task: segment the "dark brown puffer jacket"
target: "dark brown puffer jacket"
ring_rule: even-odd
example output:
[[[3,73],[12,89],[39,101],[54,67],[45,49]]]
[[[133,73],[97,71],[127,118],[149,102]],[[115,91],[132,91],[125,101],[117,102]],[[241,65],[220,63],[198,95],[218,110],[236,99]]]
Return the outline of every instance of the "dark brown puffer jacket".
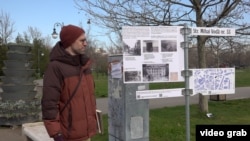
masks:
[[[60,42],[58,42],[51,52],[50,57],[50,62],[46,70],[44,75],[43,90],[43,94],[41,103],[42,107],[42,113],[44,124],[47,130],[48,134],[52,137],[58,133],[62,133],[66,140],[67,141],[81,141],[85,139],[89,138],[96,134],[97,130],[96,119],[96,102],[94,94],[94,81],[92,76],[90,67],[91,63],[90,59],[83,55],[71,56],[60,46]],[[70,96],[73,92],[78,83],[78,82],[82,74],[82,79],[80,85],[77,90],[73,98],[63,111],[64,112],[60,112],[67,102]]]

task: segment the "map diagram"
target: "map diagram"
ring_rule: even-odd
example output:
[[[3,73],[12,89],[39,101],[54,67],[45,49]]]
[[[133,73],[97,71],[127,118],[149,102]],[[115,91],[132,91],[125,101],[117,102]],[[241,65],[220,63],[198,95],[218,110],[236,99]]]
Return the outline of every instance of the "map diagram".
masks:
[[[204,69],[191,69],[193,74],[190,78],[190,89],[193,89],[193,94],[197,94],[200,93],[204,95],[223,94],[234,94],[235,92],[235,68],[208,68]]]

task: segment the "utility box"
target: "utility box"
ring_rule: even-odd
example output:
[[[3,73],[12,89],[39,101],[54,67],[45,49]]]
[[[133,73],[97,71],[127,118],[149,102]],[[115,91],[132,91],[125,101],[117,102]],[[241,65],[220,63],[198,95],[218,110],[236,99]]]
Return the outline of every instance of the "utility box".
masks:
[[[109,141],[119,141],[117,140],[126,141],[149,141],[149,100],[136,100],[136,91],[141,90],[148,90],[148,84],[144,84],[138,83],[134,84],[126,84],[123,82],[122,61],[122,55],[112,55],[114,56],[109,56],[108,60],[109,64],[108,89],[108,125]]]

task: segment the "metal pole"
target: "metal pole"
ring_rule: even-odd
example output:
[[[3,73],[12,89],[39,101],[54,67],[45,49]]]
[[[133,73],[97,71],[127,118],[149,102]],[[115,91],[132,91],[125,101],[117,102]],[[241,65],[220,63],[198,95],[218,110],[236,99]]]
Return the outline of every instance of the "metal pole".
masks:
[[[37,67],[38,69],[38,79],[40,76],[40,54],[39,45],[37,50],[38,62]]]
[[[185,103],[186,119],[186,141],[190,141],[190,103],[189,99],[190,101],[190,96],[189,81],[189,77],[191,73],[190,73],[188,65],[188,49],[189,47],[188,36],[190,33],[190,31],[188,27],[187,28],[187,24],[184,24],[184,30],[183,28],[184,32],[183,31],[184,35],[184,67],[185,71],[184,69],[185,83]]]

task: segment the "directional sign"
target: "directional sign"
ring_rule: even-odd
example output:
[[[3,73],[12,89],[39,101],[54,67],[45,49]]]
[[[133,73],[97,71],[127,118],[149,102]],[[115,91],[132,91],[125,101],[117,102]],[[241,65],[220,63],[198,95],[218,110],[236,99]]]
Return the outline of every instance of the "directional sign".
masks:
[[[182,90],[182,88],[179,88],[175,89],[168,89],[152,90],[136,91],[136,99],[149,99],[164,98],[175,97],[179,97],[183,96],[182,93],[183,88]]]
[[[206,27],[191,27],[191,35],[201,35],[216,36],[235,36],[235,29],[229,28],[222,28]]]

